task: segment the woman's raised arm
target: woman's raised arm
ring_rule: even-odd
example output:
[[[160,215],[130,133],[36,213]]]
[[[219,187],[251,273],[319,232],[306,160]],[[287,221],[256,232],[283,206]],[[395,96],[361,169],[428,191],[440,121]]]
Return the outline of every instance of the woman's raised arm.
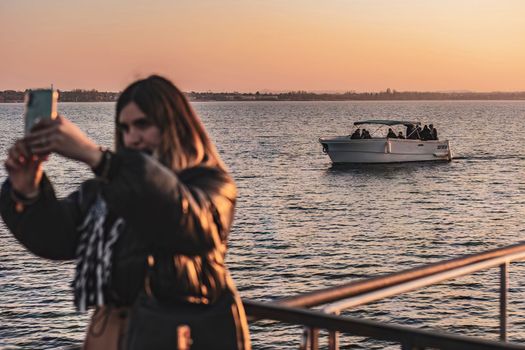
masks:
[[[14,236],[29,250],[35,254],[42,257],[55,260],[63,260],[74,259],[79,235],[76,228],[81,217],[81,210],[78,199],[79,191],[75,192],[66,198],[61,200],[57,199],[53,188],[46,176],[44,175],[40,184],[38,197],[30,200],[23,200],[18,198],[12,187],[10,180],[5,181],[0,194],[0,212],[5,223]]]

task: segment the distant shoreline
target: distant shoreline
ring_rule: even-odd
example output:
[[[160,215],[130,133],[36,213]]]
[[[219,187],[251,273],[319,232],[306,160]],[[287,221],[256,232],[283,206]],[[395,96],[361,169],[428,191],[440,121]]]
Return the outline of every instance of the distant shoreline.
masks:
[[[331,93],[317,93],[302,91],[275,93],[265,93],[211,92],[185,92],[186,96],[192,101],[202,102],[215,101],[404,101],[429,100],[525,100],[525,91],[513,92],[400,92],[388,89],[380,92],[359,92]],[[95,90],[78,90],[60,91],[59,102],[115,102],[121,92],[102,92]],[[5,90],[0,92],[0,103],[19,103],[24,101],[24,91]]]

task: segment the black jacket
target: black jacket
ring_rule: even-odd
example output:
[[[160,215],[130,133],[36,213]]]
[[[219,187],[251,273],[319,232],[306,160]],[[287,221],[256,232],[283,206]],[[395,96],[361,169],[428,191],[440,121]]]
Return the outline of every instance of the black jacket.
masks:
[[[13,234],[28,250],[41,257],[56,260],[75,259],[79,235],[78,228],[97,195],[101,193],[107,204],[108,217],[125,219],[125,228],[115,243],[110,286],[105,299],[118,306],[128,306],[132,304],[140,291],[144,290],[147,256],[153,253],[156,263],[149,279],[151,289],[159,300],[170,299],[177,302],[182,300],[201,304],[230,302],[229,315],[224,315],[218,330],[224,333],[212,337],[216,348],[249,349],[250,345],[246,319],[240,299],[225,266],[226,243],[233,217],[236,194],[235,186],[230,176],[220,169],[201,166],[187,169],[176,174],[151,157],[135,151],[126,150],[112,155],[108,177],[88,180],[65,199],[57,199],[53,187],[44,174],[38,200],[18,211],[9,179],[4,183],[0,196],[0,211],[5,223]],[[203,338],[212,335],[214,330],[209,330]]]
[[[127,226],[114,247],[110,300],[119,305],[130,305],[144,285],[146,258],[148,254],[154,254],[158,263],[154,274],[159,274],[157,286],[164,295],[166,291],[175,299],[197,302],[211,303],[224,293],[236,293],[224,264],[227,237],[232,223],[235,201],[235,185],[228,174],[216,168],[202,167],[190,168],[176,174],[151,157],[135,151],[123,151],[112,156],[109,180],[94,179],[84,182],[79,189],[64,199],[57,199],[53,188],[46,176],[42,179],[40,196],[35,203],[27,206],[20,213],[16,211],[9,179],[4,183],[0,197],[0,210],[5,223],[14,235],[28,250],[42,257],[57,260],[74,259],[79,235],[77,228],[98,192],[102,193],[111,215],[124,218]]]

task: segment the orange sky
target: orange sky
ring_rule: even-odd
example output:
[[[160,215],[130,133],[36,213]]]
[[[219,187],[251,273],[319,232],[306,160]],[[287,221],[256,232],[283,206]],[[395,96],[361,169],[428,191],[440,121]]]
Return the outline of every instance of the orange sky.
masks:
[[[413,90],[437,91],[450,90],[496,91],[525,91],[525,1],[397,0],[393,1],[355,0],[175,0],[111,0],[70,1],[66,0],[0,0],[0,90],[47,86],[52,83],[59,89],[88,88],[117,91],[136,78],[156,73],[168,76],[185,91],[272,91],[295,90],[322,91],[379,91],[389,87],[400,91]]]

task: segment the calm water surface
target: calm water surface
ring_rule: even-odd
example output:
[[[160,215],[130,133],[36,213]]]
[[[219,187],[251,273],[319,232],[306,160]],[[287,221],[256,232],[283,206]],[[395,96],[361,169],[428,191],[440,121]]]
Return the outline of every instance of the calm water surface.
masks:
[[[469,254],[522,241],[525,231],[525,102],[489,101],[419,102],[214,102],[194,104],[238,184],[239,194],[235,224],[231,233],[228,264],[242,296],[249,299],[266,300],[344,283],[381,273],[392,272],[464,254]],[[15,241],[2,223],[0,232],[0,348],[51,348],[80,342],[83,336],[88,316],[75,313],[69,286],[73,270],[72,262],[48,262],[30,255]],[[355,309],[346,315],[496,339],[498,326],[498,275],[495,269]],[[449,163],[333,167],[316,140],[321,136],[348,134],[353,121],[358,119],[413,119],[436,125],[441,139],[449,139],[456,159]],[[113,103],[65,103],[59,105],[59,111],[70,118],[99,143],[109,146],[113,143]],[[525,342],[525,265],[517,263],[512,265],[510,279],[509,341]],[[255,323],[250,326],[255,349],[298,349],[300,329],[273,323]],[[85,166],[54,156],[45,167],[59,195],[65,195],[91,175]],[[21,136],[23,106],[19,104],[0,104],[0,150],[3,155],[14,139]],[[391,348],[390,344],[370,342],[360,338],[342,337],[342,348]],[[5,179],[3,167],[0,176]]]

